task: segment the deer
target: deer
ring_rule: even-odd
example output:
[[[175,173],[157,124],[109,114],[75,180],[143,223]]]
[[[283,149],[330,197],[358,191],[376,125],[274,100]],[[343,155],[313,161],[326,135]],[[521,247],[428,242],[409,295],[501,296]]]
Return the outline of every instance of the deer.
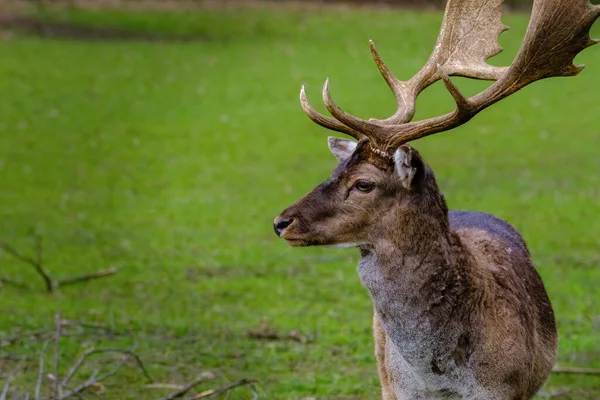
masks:
[[[590,28],[600,15],[600,7],[585,0],[534,0],[529,24],[520,48],[511,65],[502,67],[489,65],[487,60],[502,51],[497,39],[508,27],[502,24],[503,0],[448,0],[437,42],[431,56],[419,72],[407,81],[396,79],[370,40],[370,50],[380,72],[395,97],[398,110],[388,119],[361,119],[342,110],[332,99],[327,78],[321,94],[331,117],[319,113],[309,103],[303,86],[300,92],[301,106],[310,119],[324,128],[348,135],[354,139],[328,138],[329,149],[337,159],[337,165],[328,179],[274,219],[274,232],[292,246],[326,246],[358,248],[361,256],[358,266],[359,279],[367,289],[374,307],[373,329],[381,393],[383,400],[441,399],[516,400],[531,399],[547,379],[556,361],[558,341],[554,312],[542,280],[533,265],[526,242],[513,226],[492,214],[476,211],[449,210],[431,169],[411,143],[415,140],[463,125],[483,110],[538,80],[576,75],[585,67],[572,64],[576,55],[599,40],[590,39]],[[441,80],[456,104],[454,111],[440,116],[413,122],[416,100],[422,91]],[[470,97],[463,95],[450,76],[492,81],[488,88]]]

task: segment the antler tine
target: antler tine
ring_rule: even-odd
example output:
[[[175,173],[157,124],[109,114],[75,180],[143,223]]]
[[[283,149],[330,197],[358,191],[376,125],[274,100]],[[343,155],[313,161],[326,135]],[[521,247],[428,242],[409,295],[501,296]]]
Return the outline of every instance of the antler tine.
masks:
[[[373,41],[369,39],[369,44],[372,56],[382,76],[393,93],[398,105],[396,113],[391,117],[385,120],[381,120],[380,122],[401,121],[410,121],[414,115],[415,111],[414,102],[410,103],[408,97],[410,97],[412,90],[407,92],[407,82],[404,82],[397,79],[385,63],[377,50]],[[375,121],[379,120],[371,119]]]
[[[502,5],[502,0],[492,0],[485,2],[478,0],[449,0],[446,7],[443,23],[435,48],[426,64],[414,77],[407,81],[400,81],[391,72],[381,58],[374,44],[370,42],[371,52],[379,69],[395,96],[398,108],[394,115],[384,120],[371,120],[386,125],[395,125],[409,122],[414,116],[417,97],[425,89],[442,78],[438,65],[442,65],[448,75],[454,75],[483,80],[497,80],[506,68],[492,66],[486,63],[487,59],[499,53],[503,50],[497,42],[497,37],[504,31],[509,28],[501,23]]]
[[[373,41],[369,39],[369,45],[371,52],[373,58],[382,76],[396,97],[401,97],[401,93],[398,91],[398,87],[402,82],[398,80],[387,66],[379,54]]]
[[[447,88],[456,100],[457,110],[443,116],[401,125],[388,126],[380,135],[389,137],[384,150],[397,148],[401,144],[439,132],[449,130],[465,123],[479,112],[534,82],[545,78],[577,75],[585,66],[574,66],[573,61],[577,54],[586,48],[600,42],[590,38],[589,33],[591,27],[600,15],[600,5],[594,6],[586,0],[534,0],[531,18],[524,41],[513,63],[494,84],[482,92],[470,98],[464,98],[444,72],[443,68],[439,68]]]
[[[325,128],[343,133],[355,138],[355,139],[360,140],[365,137],[363,134],[343,124],[337,120],[330,117],[327,117],[317,112],[310,104],[307,98],[304,85],[303,85],[300,92],[300,101],[302,108],[305,113],[312,121]]]
[[[448,75],[443,68],[438,63],[437,69],[443,81],[445,86],[448,91],[452,96],[456,102],[457,108],[458,113],[466,114],[470,113],[473,107],[469,99],[465,98],[458,88],[450,79]]]
[[[354,130],[362,133],[373,141],[377,141],[373,133],[376,132],[379,127],[376,123],[360,119],[347,113],[336,105],[331,96],[329,89],[329,78],[327,78],[323,87],[322,95],[326,108],[336,119]]]

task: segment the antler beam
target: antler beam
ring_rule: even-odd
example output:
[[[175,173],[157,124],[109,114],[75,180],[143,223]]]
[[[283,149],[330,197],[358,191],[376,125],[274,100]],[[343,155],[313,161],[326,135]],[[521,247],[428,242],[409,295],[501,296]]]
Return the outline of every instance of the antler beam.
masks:
[[[332,101],[327,80],[323,90],[323,99],[328,110],[334,118],[323,116],[311,107],[302,88],[300,96],[303,109],[312,120],[323,127],[348,134],[359,140],[369,138],[372,149],[377,149],[379,154],[388,154],[404,143],[426,136],[451,129],[465,123],[482,110],[537,80],[550,77],[576,75],[584,66],[573,66],[573,58],[585,48],[599,42],[590,38],[589,31],[592,25],[600,15],[600,6],[594,6],[586,0],[535,0],[529,26],[519,53],[510,67],[497,67],[487,64],[486,60],[502,51],[497,41],[499,35],[508,28],[502,24],[502,0],[448,0],[443,22],[435,48],[425,66],[407,82],[396,78],[381,57],[373,43],[369,42],[372,55],[381,74],[393,93],[398,107],[394,115],[384,120],[371,119],[367,121],[346,113]],[[441,79],[457,103],[456,110],[443,116],[415,122],[410,122],[414,116],[417,96],[426,88]],[[461,76],[475,79],[496,81],[491,87],[473,97],[465,98],[450,80],[449,76]]]

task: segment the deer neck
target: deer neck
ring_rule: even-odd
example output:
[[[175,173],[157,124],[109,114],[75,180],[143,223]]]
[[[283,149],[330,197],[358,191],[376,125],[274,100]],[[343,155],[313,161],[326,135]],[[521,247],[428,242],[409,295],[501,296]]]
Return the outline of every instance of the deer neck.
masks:
[[[385,224],[393,228],[383,230],[381,236],[373,240],[371,245],[361,247],[362,258],[359,265],[359,274],[363,283],[370,292],[375,308],[388,334],[394,342],[418,342],[420,336],[430,337],[443,334],[448,327],[448,320],[451,315],[454,323],[460,323],[461,304],[465,302],[466,294],[474,286],[469,283],[470,258],[461,245],[457,236],[450,232],[447,214],[445,210],[438,213],[402,212],[401,216],[395,218],[395,224]]]

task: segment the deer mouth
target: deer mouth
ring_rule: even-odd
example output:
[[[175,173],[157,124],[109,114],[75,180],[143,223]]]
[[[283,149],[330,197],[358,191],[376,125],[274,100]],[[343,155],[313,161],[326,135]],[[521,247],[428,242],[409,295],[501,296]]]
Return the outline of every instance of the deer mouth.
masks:
[[[290,246],[295,247],[301,247],[310,246],[312,241],[309,237],[304,237],[296,232],[295,233],[288,229],[285,229],[278,234],[278,236],[286,241]]]
[[[310,244],[310,241],[302,239],[288,239],[284,238],[289,245],[293,247],[307,247],[312,245],[314,244]]]
[[[355,247],[353,246],[349,246],[345,243],[340,243],[335,240],[327,240],[311,238],[292,237],[284,234],[281,237],[286,240],[289,245],[293,247],[308,247],[315,246],[338,247]]]
[[[295,247],[302,247],[315,246],[320,244],[318,240],[316,240],[309,238],[304,238],[297,236],[292,235],[286,233],[288,232],[284,232],[281,236],[290,246]]]

